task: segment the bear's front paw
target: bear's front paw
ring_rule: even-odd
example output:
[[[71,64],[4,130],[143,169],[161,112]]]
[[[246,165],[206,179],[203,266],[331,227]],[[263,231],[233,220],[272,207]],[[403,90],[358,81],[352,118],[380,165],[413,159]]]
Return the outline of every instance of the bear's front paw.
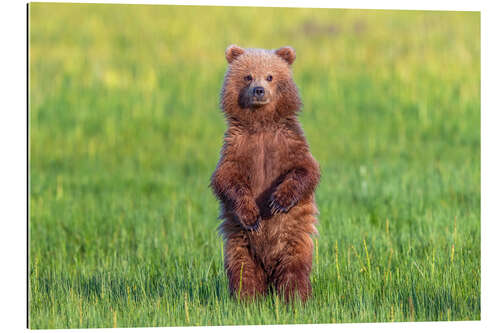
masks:
[[[289,211],[298,201],[291,188],[283,186],[283,183],[271,196],[271,200],[269,206],[273,215],[279,213],[285,213]]]
[[[257,230],[258,226],[261,219],[258,208],[253,198],[246,198],[241,201],[237,206],[236,210],[236,214],[241,224],[245,229],[250,230]]]

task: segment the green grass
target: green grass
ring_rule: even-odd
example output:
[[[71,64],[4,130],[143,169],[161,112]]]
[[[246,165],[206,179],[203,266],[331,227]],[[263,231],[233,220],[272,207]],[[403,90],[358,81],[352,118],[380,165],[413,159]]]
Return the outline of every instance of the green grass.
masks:
[[[30,197],[29,320],[31,328],[106,327],[407,321],[480,320],[480,13],[159,6],[48,4],[30,4]],[[222,259],[222,239],[216,234],[218,205],[207,184],[217,162],[225,125],[217,103],[225,68],[224,49],[233,42],[246,47],[275,48],[291,44],[298,52],[293,71],[305,105],[300,118],[314,155],[321,164],[322,179],[316,195],[320,213],[312,276],[313,298],[304,305],[289,307],[273,296],[251,304],[241,304],[229,297]]]

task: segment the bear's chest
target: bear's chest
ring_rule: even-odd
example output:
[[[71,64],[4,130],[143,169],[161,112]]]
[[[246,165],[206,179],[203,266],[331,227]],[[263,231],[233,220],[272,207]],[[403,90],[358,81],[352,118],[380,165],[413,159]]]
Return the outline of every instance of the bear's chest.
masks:
[[[289,167],[289,162],[290,148],[286,136],[278,132],[273,133],[259,133],[248,137],[247,145],[248,149],[247,163],[248,167],[246,172],[256,196],[266,190],[275,183],[278,179]]]

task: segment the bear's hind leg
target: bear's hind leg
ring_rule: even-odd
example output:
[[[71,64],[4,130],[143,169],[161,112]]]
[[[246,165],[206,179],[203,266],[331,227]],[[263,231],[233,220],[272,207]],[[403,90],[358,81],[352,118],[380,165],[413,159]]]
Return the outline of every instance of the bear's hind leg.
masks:
[[[257,296],[266,294],[267,289],[267,278],[263,269],[252,256],[249,250],[248,244],[243,236],[239,235],[228,238],[225,244],[224,254],[225,268],[229,282],[229,287],[231,295],[238,298],[247,299],[253,299]]]
[[[310,275],[312,264],[312,242],[308,236],[306,236],[305,242],[290,242],[287,247],[287,253],[282,257],[273,273],[272,279],[274,286],[279,294],[283,296],[286,302],[292,301],[295,296],[299,296],[302,301],[306,301],[312,294],[312,288],[309,275]]]

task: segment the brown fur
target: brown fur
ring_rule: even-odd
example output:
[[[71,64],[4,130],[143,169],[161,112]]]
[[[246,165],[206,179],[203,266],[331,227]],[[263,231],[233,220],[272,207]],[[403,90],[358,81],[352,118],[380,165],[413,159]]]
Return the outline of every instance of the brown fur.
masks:
[[[303,301],[311,295],[310,273],[312,264],[313,244],[310,235],[316,232],[315,226],[317,211],[314,199],[314,191],[320,179],[319,166],[312,156],[296,115],[302,105],[290,68],[295,58],[295,51],[288,47],[274,51],[255,49],[243,49],[233,45],[226,50],[226,58],[229,64],[221,94],[221,107],[226,117],[228,126],[218,165],[211,179],[211,187],[221,203],[221,224],[219,229],[224,239],[225,268],[228,276],[230,292],[234,295],[249,298],[264,294],[271,288],[275,288],[288,301],[297,293]],[[254,87],[264,87],[265,93],[261,100],[256,100]]]

